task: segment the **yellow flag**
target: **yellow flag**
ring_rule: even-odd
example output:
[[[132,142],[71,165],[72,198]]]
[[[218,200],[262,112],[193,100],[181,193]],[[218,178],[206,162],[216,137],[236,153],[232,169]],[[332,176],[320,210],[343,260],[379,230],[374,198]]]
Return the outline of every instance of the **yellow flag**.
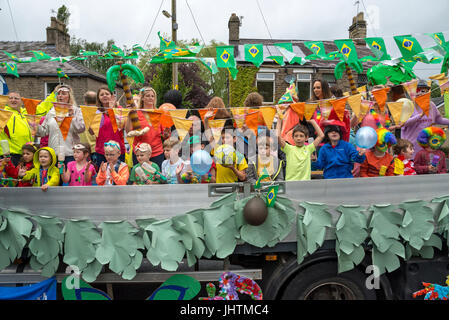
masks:
[[[244,108],[231,108],[231,111],[232,113],[237,126],[237,128],[242,128],[245,122],[245,117],[246,109]]]
[[[185,119],[187,114],[187,109],[178,109],[176,110],[169,110],[170,115],[173,117],[177,117],[183,119]]]
[[[4,107],[4,106],[8,105],[9,101],[9,97],[5,95],[0,95],[0,107]]]
[[[214,138],[216,145],[221,137],[221,133],[226,122],[226,119],[219,119],[217,120],[209,120],[209,126],[212,132],[212,134]]]
[[[97,111],[97,107],[89,106],[80,106],[84,121],[86,129],[89,129],[92,122],[95,117]]]
[[[395,123],[398,124],[400,123],[402,112],[404,102],[389,102],[388,104],[388,108]]]
[[[373,101],[363,100],[361,104],[360,113],[359,117],[358,118],[359,122],[361,122],[374,104],[374,102]]]
[[[362,87],[357,88],[357,90],[363,97],[365,100],[367,97],[367,89],[366,85],[364,86],[360,86]]]
[[[271,107],[261,107],[260,110],[262,114],[263,118],[268,129],[271,129],[275,115],[276,115],[277,111],[275,108],[270,106]]]
[[[318,106],[318,103],[306,103],[305,105],[304,116],[306,119],[307,120],[311,120]]]
[[[406,90],[412,100],[414,101],[416,97],[418,81],[417,79],[403,84],[404,89]]]
[[[193,124],[193,120],[188,120],[184,118],[180,118],[172,116],[172,119],[175,126],[177,130],[178,136],[181,142],[182,141],[183,141],[186,136],[189,132],[189,131]]]
[[[0,110],[0,130],[3,130],[6,126],[10,118],[13,114],[13,112],[4,110]]]
[[[41,116],[29,115],[25,115],[26,118],[30,128],[32,136],[35,137],[39,123],[42,117]]]
[[[360,115],[361,109],[362,96],[361,94],[357,94],[357,95],[350,96],[348,99],[348,103],[354,113],[357,117]]]
[[[127,118],[128,120],[128,115],[131,110],[126,108],[113,108],[116,119],[116,122],[119,129],[124,128],[126,124]],[[151,124],[150,122],[149,120],[149,124]]]
[[[97,113],[93,119],[90,125],[90,127],[93,131],[96,137],[98,137],[100,128],[100,125],[102,120],[103,114],[101,113]]]

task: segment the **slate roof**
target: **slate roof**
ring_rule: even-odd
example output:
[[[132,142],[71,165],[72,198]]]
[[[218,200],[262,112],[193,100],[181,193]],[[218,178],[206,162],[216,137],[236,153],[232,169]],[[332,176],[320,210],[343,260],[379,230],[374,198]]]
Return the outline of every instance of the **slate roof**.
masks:
[[[20,77],[35,76],[57,76],[57,68],[61,68],[70,77],[86,77],[107,83],[105,75],[89,69],[76,61],[65,62],[64,64],[56,61],[36,61],[38,62],[26,63],[17,63],[18,72]],[[58,57],[63,56],[56,49],[54,45],[47,45],[45,41],[30,41],[24,42],[0,41],[0,61],[11,60],[2,51],[6,51],[15,55],[19,58],[33,57],[32,53],[27,51],[33,50],[42,51],[52,57]],[[0,75],[6,75],[6,71],[3,67],[0,71]]]
[[[296,40],[274,39],[240,39],[238,49],[235,53],[236,63],[246,63],[244,55],[244,44],[264,44],[264,65],[278,65],[266,57],[273,55],[281,55],[278,49],[272,44],[286,42],[292,43],[294,53],[301,57],[305,57],[314,53],[308,49],[304,44],[307,40]],[[339,60],[332,61],[316,60],[312,60],[301,67],[309,67],[321,69],[334,69],[339,62]],[[366,56],[373,56],[373,54],[369,48],[363,45],[356,45],[355,43],[359,59]],[[339,50],[333,41],[323,41],[324,46],[327,54],[328,53]],[[363,62],[364,70],[368,69],[377,64],[374,62]],[[297,68],[299,65],[295,65]]]

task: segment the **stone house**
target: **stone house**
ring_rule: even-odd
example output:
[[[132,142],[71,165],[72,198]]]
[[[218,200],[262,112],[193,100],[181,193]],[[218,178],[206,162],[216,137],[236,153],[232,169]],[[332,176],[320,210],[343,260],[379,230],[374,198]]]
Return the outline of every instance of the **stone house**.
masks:
[[[313,82],[316,78],[326,80],[331,86],[337,86],[345,92],[350,91],[349,83],[345,73],[343,78],[337,81],[334,75],[334,69],[338,61],[313,60],[301,66],[297,64],[281,66],[266,57],[280,55],[281,54],[274,44],[277,43],[287,42],[292,43],[294,53],[300,57],[305,57],[313,53],[304,45],[305,40],[265,39],[244,39],[240,38],[240,31],[241,23],[239,17],[234,13],[230,18],[228,23],[229,35],[229,45],[235,45],[235,56],[237,66],[254,66],[250,63],[245,61],[244,48],[244,44],[256,44],[261,43],[264,47],[264,62],[260,67],[256,76],[255,82],[259,93],[263,95],[265,104],[270,104],[277,103],[282,96],[289,85],[285,80],[287,76],[294,76],[298,88],[300,101],[306,101],[311,97]],[[349,27],[349,38],[353,39],[356,46],[359,58],[366,56],[373,55],[363,39],[367,36],[366,22],[364,19],[363,13],[359,13],[353,20],[353,24]],[[370,62],[364,64],[364,74],[359,74],[353,73],[353,77],[358,88],[368,83],[366,71],[375,64]],[[323,41],[327,53],[337,51],[337,48],[333,41]]]
[[[60,82],[70,85],[73,89],[75,94],[76,102],[80,105],[84,103],[83,98],[84,93],[89,90],[97,91],[100,86],[108,84],[104,75],[89,69],[77,62],[73,61],[62,63],[55,61],[38,61],[30,63],[17,63],[19,78],[6,73],[4,68],[0,69],[0,73],[6,81],[10,91],[18,91],[24,98],[28,98],[41,100],[50,94],[60,81],[57,75],[57,69],[60,68],[68,75],[70,79],[62,78]],[[10,52],[20,58],[32,57],[30,50],[42,51],[52,57],[63,57],[70,56],[70,36],[65,30],[65,25],[54,17],[52,17],[50,26],[46,28],[46,41],[26,41],[22,42],[6,41],[0,41],[0,61],[4,61],[9,59],[2,51]],[[119,91],[119,98],[121,94]]]

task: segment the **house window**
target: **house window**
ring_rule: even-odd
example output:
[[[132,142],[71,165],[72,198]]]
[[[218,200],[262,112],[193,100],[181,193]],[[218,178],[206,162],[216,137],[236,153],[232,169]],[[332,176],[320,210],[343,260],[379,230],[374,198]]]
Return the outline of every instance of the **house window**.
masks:
[[[298,95],[299,101],[307,101],[310,99],[311,95],[311,87],[312,89],[311,80],[311,74],[309,73],[298,73],[297,76],[297,85]]]
[[[327,81],[330,87],[335,86],[337,82],[335,77],[334,74],[323,74],[322,77],[323,80]]]
[[[45,85],[45,95],[44,99],[50,95],[59,84],[58,82],[46,82]]]
[[[275,91],[275,73],[258,73],[256,77],[256,86],[258,90],[259,93],[263,96],[264,100],[264,102],[269,103],[274,103]]]
[[[359,74],[358,77],[358,87],[360,87],[366,85],[367,85],[368,81],[368,78],[366,74]]]

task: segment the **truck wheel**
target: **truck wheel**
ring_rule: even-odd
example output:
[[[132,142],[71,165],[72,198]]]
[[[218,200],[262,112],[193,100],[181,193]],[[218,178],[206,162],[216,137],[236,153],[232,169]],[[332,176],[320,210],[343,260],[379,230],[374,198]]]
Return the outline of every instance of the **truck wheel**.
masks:
[[[336,261],[328,261],[330,262],[319,263],[299,272],[291,281],[287,286],[283,294],[282,299],[287,300],[376,300],[375,290],[368,290],[365,285],[366,275],[356,269],[340,274],[337,273],[338,267]]]

